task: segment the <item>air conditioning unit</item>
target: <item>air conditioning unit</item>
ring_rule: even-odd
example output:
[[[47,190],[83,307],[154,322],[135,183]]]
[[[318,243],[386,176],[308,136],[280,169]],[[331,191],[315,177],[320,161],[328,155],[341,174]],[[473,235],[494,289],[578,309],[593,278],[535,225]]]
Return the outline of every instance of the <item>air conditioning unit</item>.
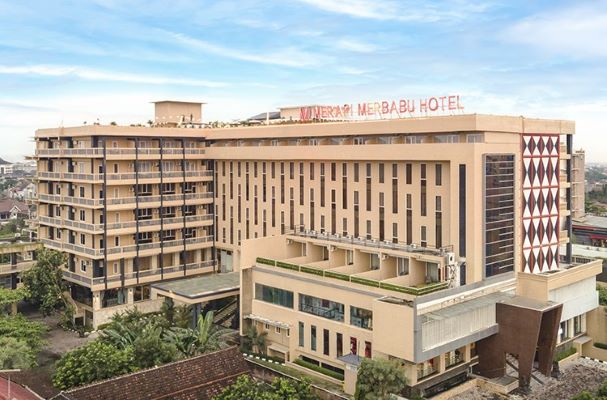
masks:
[[[451,252],[448,252],[446,258],[447,264],[450,265],[454,265],[455,263],[455,253]]]
[[[380,255],[380,259],[382,260],[386,260],[388,256],[388,255],[383,253],[381,254]]]

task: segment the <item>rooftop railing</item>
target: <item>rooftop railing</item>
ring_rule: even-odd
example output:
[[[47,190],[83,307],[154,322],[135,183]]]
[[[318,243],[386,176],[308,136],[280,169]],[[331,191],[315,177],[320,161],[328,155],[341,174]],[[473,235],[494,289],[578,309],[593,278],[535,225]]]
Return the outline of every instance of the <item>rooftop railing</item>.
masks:
[[[302,265],[295,264],[262,257],[257,257],[256,262],[260,264],[281,268],[293,271],[300,272],[327,278],[336,279],[362,285],[403,293],[418,296],[427,294],[447,288],[449,284],[448,282],[441,282],[426,284],[419,287],[411,287],[398,285],[387,283],[377,280],[353,276],[328,270]]]
[[[391,241],[383,240],[372,238],[370,239],[361,237],[347,236],[336,234],[332,234],[310,230],[299,229],[295,228],[290,233],[291,235],[329,241],[346,244],[357,245],[361,246],[402,251],[412,253],[417,253],[440,256],[444,256],[448,253],[453,251],[452,245],[435,248],[412,243],[410,244],[399,242],[395,243]]]

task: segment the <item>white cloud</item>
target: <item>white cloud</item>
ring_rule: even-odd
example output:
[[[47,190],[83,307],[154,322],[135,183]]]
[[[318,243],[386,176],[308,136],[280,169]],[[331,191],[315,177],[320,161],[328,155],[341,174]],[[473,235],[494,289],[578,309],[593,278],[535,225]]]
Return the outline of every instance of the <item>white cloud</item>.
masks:
[[[378,47],[370,43],[366,43],[364,42],[351,39],[344,38],[337,41],[336,46],[341,49],[361,53],[371,53],[377,51]]]
[[[50,76],[54,77],[71,76],[77,77],[81,79],[97,81],[109,81],[135,83],[158,85],[183,85],[209,87],[222,87],[227,85],[224,83],[211,81],[192,79],[187,79],[147,75],[104,71],[78,66],[42,65],[30,65],[14,66],[0,65],[0,74],[25,75]]]
[[[184,34],[172,32],[167,32],[171,37],[184,45],[201,50],[207,53],[218,55],[224,57],[238,60],[264,64],[292,67],[308,67],[317,66],[328,61],[327,57],[294,48],[287,48],[274,51],[263,51],[260,46],[260,53],[247,52],[218,45],[202,40],[191,37]]]
[[[588,4],[584,4],[534,15],[523,19],[505,31],[502,36],[506,40],[532,46],[548,52],[567,56],[586,57],[607,57],[607,47],[604,42],[607,35],[607,7],[605,2],[592,2]]]
[[[353,17],[380,20],[395,20],[409,22],[435,22],[440,20],[457,19],[457,20],[467,18],[470,14],[479,13],[484,11],[489,7],[485,4],[470,2],[466,0],[452,1],[448,1],[437,4],[432,4],[429,2],[421,2],[386,0],[377,0],[373,1],[363,0],[299,0],[299,1],[322,10],[329,12],[346,15]]]

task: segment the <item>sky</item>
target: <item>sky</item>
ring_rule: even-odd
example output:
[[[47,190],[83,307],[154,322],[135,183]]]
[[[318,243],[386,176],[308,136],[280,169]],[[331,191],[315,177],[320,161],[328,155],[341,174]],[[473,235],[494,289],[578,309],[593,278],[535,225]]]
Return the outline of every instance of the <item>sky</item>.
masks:
[[[33,151],[33,135],[37,128],[115,122],[119,124],[144,123],[153,117],[152,101],[169,99],[206,102],[203,118],[207,121],[240,119],[281,106],[303,104],[344,104],[387,99],[418,98],[459,94],[466,112],[576,120],[577,131],[573,146],[585,149],[587,161],[607,161],[607,142],[604,138],[607,114],[607,1],[510,0],[490,1],[459,0],[431,1],[387,0],[218,0],[76,0],[70,1],[0,0],[0,157],[16,162]]]

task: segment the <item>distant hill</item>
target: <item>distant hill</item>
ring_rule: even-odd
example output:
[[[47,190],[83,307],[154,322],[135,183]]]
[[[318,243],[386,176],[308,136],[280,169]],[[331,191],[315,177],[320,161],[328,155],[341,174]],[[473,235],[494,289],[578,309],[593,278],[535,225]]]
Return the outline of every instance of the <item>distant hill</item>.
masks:
[[[0,165],[12,164],[12,163],[5,160],[1,158],[0,159]]]

